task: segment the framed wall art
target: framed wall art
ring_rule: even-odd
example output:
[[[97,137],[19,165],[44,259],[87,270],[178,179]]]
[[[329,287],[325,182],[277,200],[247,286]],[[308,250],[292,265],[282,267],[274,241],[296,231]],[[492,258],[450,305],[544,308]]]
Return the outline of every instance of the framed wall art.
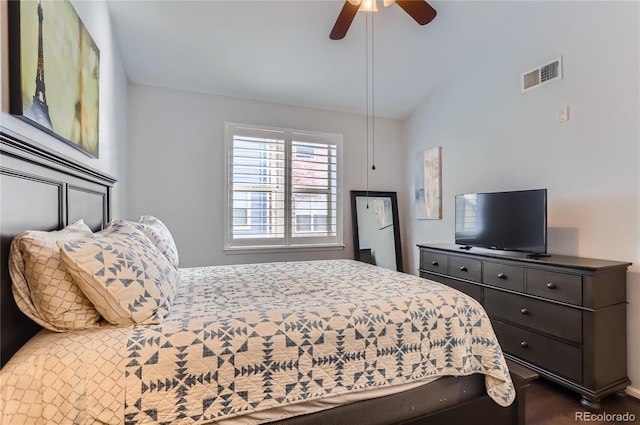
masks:
[[[416,219],[442,219],[442,197],[441,192],[442,188],[441,177],[441,147],[435,147],[419,153],[416,157],[415,180],[415,197]]]
[[[93,157],[99,156],[99,50],[69,0],[17,0],[8,2],[9,26],[10,113]]]
[[[391,198],[379,198],[373,198],[374,208],[375,212],[379,230],[381,230],[393,224],[392,206],[392,202]]]

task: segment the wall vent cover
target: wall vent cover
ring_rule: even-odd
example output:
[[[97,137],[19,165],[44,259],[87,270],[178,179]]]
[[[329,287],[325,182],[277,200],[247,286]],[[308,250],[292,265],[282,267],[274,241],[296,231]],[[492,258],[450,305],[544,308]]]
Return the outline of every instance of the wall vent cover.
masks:
[[[548,63],[539,66],[526,72],[521,75],[521,92],[523,93],[562,78],[562,56],[561,56]]]

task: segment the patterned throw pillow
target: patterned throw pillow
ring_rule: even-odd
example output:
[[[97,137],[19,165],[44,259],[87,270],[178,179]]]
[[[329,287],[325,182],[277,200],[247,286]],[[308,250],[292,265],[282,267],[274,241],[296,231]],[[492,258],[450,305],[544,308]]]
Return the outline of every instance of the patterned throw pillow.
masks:
[[[125,222],[117,222],[110,225],[107,230],[91,238],[59,243],[62,259],[73,278],[104,318],[113,324],[159,324],[169,312],[179,283],[179,276],[177,271],[143,233]]]
[[[26,231],[17,235],[10,244],[9,271],[11,277],[14,297],[20,310],[37,323],[46,328],[58,332],[96,327],[101,317],[91,302],[83,293],[68,272],[60,257],[60,252],[57,242],[93,237],[92,230],[80,220],[59,231]]]
[[[139,222],[126,221],[117,219],[110,222],[110,225],[123,222],[134,226],[143,232],[163,254],[173,266],[177,268],[179,260],[177,248],[170,232],[163,222],[153,216],[143,215]]]

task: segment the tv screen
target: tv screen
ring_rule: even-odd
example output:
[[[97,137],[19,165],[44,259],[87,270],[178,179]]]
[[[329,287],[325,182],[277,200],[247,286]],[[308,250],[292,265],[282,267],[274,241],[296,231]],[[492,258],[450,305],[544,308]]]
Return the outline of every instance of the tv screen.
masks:
[[[546,254],[547,216],[547,189],[536,189],[534,190],[467,194],[457,195],[455,199],[456,214],[455,219],[455,243],[460,245],[480,247],[502,250],[510,250],[538,254]]]

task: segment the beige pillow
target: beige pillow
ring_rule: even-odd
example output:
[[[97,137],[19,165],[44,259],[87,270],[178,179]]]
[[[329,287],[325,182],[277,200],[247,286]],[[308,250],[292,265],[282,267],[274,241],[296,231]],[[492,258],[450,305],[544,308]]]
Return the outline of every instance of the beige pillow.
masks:
[[[93,231],[80,220],[61,230],[48,232],[40,231],[26,231],[19,234],[13,239],[10,249],[9,269],[14,297],[19,308],[30,318],[45,328],[58,332],[94,327],[100,321],[100,315],[91,302],[83,293],[68,272],[60,257],[60,252],[57,242],[93,237]]]
[[[127,221],[117,219],[113,220],[109,223],[109,226],[116,223],[126,223],[132,225],[145,234],[149,239],[163,254],[174,267],[178,267],[179,260],[177,248],[173,238],[169,230],[164,223],[157,218],[149,215],[143,215],[139,222]]]
[[[125,222],[112,223],[107,229],[94,237],[58,243],[61,249],[61,258],[75,281],[105,319],[114,324],[159,324],[169,312],[179,283],[179,276],[177,271],[147,237],[140,231]]]

